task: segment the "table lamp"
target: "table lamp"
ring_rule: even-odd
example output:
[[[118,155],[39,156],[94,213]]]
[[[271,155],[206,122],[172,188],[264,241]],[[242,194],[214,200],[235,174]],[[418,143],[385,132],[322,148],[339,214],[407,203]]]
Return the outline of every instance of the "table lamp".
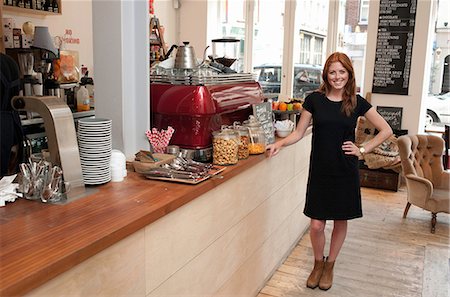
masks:
[[[49,54],[53,54],[53,57],[48,56],[47,59],[58,59],[59,57],[59,49],[56,48],[54,44],[53,40],[49,32],[49,31],[48,27],[44,26],[37,26],[35,27],[34,38],[32,48],[36,48],[44,50]]]

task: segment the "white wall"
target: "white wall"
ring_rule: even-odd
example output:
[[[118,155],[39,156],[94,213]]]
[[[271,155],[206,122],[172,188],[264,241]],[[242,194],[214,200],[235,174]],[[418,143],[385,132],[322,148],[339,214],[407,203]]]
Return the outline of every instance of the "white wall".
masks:
[[[207,12],[208,1],[188,0],[182,0],[180,10],[180,20],[179,25],[180,31],[179,33],[180,43],[184,41],[189,41],[194,48],[196,54],[198,58],[201,58],[203,54],[203,51],[210,41],[207,40]]]
[[[93,45],[92,22],[92,0],[62,0],[62,15],[46,16],[30,15],[23,13],[18,13],[10,14],[9,12],[3,11],[3,18],[15,18],[15,23],[17,28],[21,28],[23,23],[30,20],[35,26],[48,26],[51,36],[64,36],[65,30],[68,29],[72,30],[72,38],[79,38],[81,44],[66,44],[65,49],[70,50],[78,51],[79,55],[79,65],[84,64],[90,69],[90,76],[94,76],[93,61]]]
[[[182,41],[189,41],[194,48],[197,58],[203,58],[203,52],[207,45],[211,45],[211,41],[208,38],[208,32],[209,28],[208,23],[209,14],[212,10],[217,9],[217,5],[216,1],[195,0],[178,0],[179,8],[175,8],[174,4],[177,0],[155,0],[154,7],[155,16],[159,19],[161,25],[165,27],[164,39],[169,49],[172,44],[182,45]]]
[[[173,3],[175,2],[172,0],[155,0],[154,5],[154,10],[155,16],[159,19],[160,23],[165,28],[164,39],[169,49],[172,44],[179,44],[178,34],[179,10],[174,8]]]
[[[417,0],[416,20],[413,44],[409,86],[409,95],[372,94],[372,104],[375,106],[394,106],[403,108],[402,129],[407,129],[410,134],[424,133],[425,107],[422,107],[422,98],[426,98],[428,91],[428,84],[430,72],[429,68],[432,49],[432,30],[435,25],[431,22],[433,9],[432,6],[436,4],[436,0]],[[364,90],[369,93],[372,89],[373,71],[374,67],[378,25],[379,5],[379,1],[371,1],[370,5],[368,33],[366,53],[366,57]]]
[[[113,120],[112,128],[113,148],[120,149],[129,157],[141,149],[148,149],[149,145],[144,132],[149,129],[150,115],[149,46],[148,38],[149,34],[149,17],[147,0],[95,0],[93,4],[93,30],[95,38],[94,47],[94,61],[97,69],[95,83],[96,117],[108,118]]]

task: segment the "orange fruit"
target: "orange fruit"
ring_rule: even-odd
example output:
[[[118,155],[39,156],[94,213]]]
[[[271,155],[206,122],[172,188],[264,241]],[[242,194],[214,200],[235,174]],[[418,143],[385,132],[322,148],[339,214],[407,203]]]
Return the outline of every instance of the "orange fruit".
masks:
[[[296,110],[301,110],[302,108],[302,104],[298,102],[297,102],[293,104],[293,109]]]
[[[281,102],[279,105],[279,110],[282,111],[286,111],[287,109],[287,104],[285,102]]]
[[[273,101],[272,104],[272,109],[274,110],[278,110],[279,106],[279,102],[277,101]]]

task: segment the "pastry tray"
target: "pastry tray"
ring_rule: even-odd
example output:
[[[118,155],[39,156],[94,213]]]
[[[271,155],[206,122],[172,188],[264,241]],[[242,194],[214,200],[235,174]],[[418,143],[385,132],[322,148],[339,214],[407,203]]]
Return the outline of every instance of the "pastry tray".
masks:
[[[214,165],[214,167],[209,171],[207,175],[201,178],[195,179],[183,179],[175,178],[161,177],[157,177],[145,175],[146,178],[154,180],[159,180],[163,181],[176,182],[195,185],[212,177],[218,177],[217,175],[222,172],[226,169],[226,167]]]

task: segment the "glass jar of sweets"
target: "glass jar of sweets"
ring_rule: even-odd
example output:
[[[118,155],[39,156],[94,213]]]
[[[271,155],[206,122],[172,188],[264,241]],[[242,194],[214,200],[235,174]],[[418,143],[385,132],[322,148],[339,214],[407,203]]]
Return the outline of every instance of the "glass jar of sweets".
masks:
[[[260,154],[265,152],[265,147],[266,145],[264,129],[262,127],[260,123],[255,117],[251,115],[248,120],[243,123],[245,127],[249,130],[250,141],[249,142],[249,154]]]
[[[246,159],[249,157],[249,129],[246,127],[241,126],[237,125],[234,125],[234,129],[238,132],[239,136],[238,158],[239,160]]]
[[[217,165],[232,165],[238,162],[239,136],[238,132],[231,129],[224,129],[222,130],[213,132],[213,163]]]

